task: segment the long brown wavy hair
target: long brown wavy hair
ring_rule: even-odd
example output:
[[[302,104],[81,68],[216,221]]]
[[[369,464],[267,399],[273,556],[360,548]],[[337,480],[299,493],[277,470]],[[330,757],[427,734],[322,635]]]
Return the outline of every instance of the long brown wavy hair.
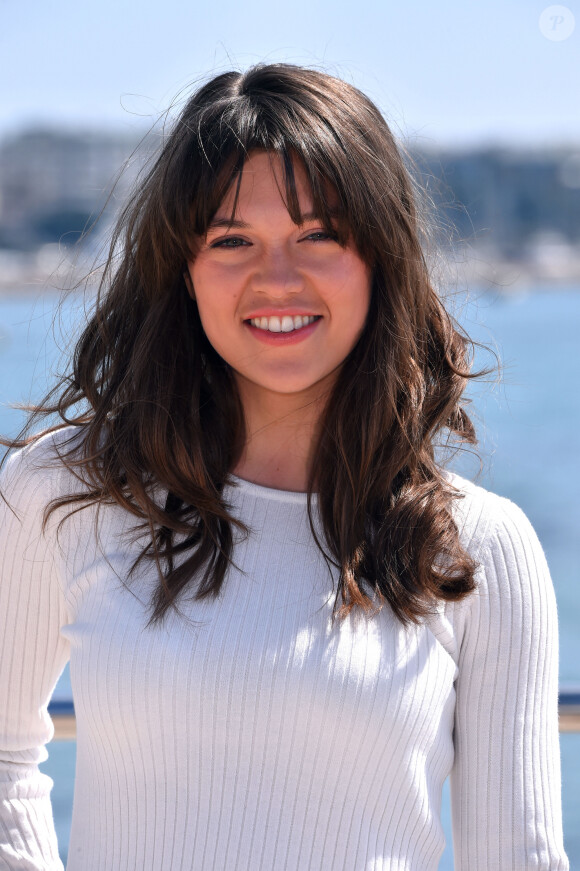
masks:
[[[285,168],[286,202],[293,221],[300,222],[293,167],[298,160],[306,172],[317,217],[332,232],[338,203],[339,227],[353,242],[372,274],[371,303],[364,331],[343,366],[321,415],[309,473],[308,510],[312,531],[328,563],[338,569],[335,613],[343,618],[355,605],[367,609],[386,602],[402,622],[417,621],[440,599],[457,600],[473,590],[476,565],[462,547],[452,510],[457,495],[435,459],[434,443],[444,434],[474,444],[475,432],[460,400],[469,376],[469,342],[453,322],[431,280],[425,254],[423,218],[417,205],[416,186],[387,124],[375,105],[353,86],[316,70],[276,63],[218,75],[190,97],[151,168],[118,220],[94,311],[75,348],[71,371],[36,409],[33,418],[58,412],[61,422],[45,432],[76,424],[75,437],[60,458],[86,485],[82,493],[64,495],[47,507],[47,514],[64,505],[74,512],[87,505],[116,503],[136,517],[135,529],[148,537],[136,563],[152,560],[160,578],[151,606],[151,622],[159,622],[187,588],[199,598],[219,593],[233,555],[234,526],[246,529],[230,512],[222,493],[245,445],[244,413],[231,370],[208,342],[184,280],[185,263],[195,257],[195,240],[203,237],[226,192],[237,182],[249,153],[259,149],[278,154]],[[316,537],[311,494],[315,493],[325,541]],[[4,443],[14,448],[39,437],[24,437]],[[331,217],[327,200],[329,184],[336,195]]]

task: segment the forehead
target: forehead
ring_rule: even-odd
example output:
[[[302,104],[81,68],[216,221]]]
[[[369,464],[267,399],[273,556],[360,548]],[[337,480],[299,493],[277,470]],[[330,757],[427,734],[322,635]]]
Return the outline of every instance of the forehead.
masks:
[[[245,162],[241,171],[235,175],[218,208],[218,216],[222,217],[234,215],[249,209],[278,209],[282,207],[288,211],[292,211],[290,200],[295,198],[301,214],[313,212],[313,194],[306,172],[299,160],[293,160],[290,171],[285,166],[282,157],[274,153],[265,151],[251,153]]]

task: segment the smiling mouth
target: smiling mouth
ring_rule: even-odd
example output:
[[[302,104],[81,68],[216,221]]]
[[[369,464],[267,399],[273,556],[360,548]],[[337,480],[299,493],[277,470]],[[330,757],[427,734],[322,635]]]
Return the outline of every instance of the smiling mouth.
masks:
[[[261,330],[274,333],[287,333],[302,329],[320,319],[321,316],[292,316],[286,315],[281,317],[275,316],[253,318],[245,322]]]

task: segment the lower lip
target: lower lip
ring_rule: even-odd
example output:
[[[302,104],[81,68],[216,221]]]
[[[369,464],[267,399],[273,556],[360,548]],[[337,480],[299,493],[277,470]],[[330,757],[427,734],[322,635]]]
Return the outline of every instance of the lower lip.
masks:
[[[245,324],[255,338],[265,344],[276,346],[285,345],[291,345],[299,343],[307,338],[314,332],[321,320],[320,318],[305,327],[288,332],[278,332],[278,333],[260,329],[249,323]]]

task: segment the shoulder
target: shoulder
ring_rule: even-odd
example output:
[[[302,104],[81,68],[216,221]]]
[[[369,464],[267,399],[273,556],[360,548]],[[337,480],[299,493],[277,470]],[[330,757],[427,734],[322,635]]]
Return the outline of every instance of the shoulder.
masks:
[[[72,492],[79,489],[80,482],[65,464],[64,458],[68,456],[72,457],[82,448],[82,427],[69,426],[40,436],[25,447],[12,452],[5,460],[0,471],[0,492],[3,501],[12,507],[17,506],[25,507],[32,499],[37,503],[46,504],[66,492]]]
[[[529,629],[533,622],[532,618],[550,622],[555,622],[556,605],[553,586],[543,548],[531,523],[521,508],[508,499],[494,494],[455,475],[448,475],[448,481],[461,495],[456,501],[455,514],[461,542],[477,565],[475,591],[456,604],[456,617],[461,624],[463,618],[469,620],[485,613],[490,620],[504,621],[511,620]]]
[[[499,550],[503,551],[506,557],[519,551],[532,549],[537,550],[540,546],[537,536],[528,518],[519,506],[507,498],[500,496],[453,473],[445,471],[445,478],[458,496],[454,501],[454,518],[458,528],[462,545],[476,561],[485,563],[490,553]]]
[[[459,601],[444,603],[430,622],[433,630],[457,661],[460,651],[470,650],[484,656],[486,649],[495,657],[506,645],[516,650],[520,644],[528,643],[531,634],[542,632],[548,644],[557,643],[557,613],[553,586],[542,546],[527,516],[515,503],[453,474],[445,473],[445,477],[458,496],[454,503],[454,518],[458,528],[461,543],[477,564],[475,590]]]

